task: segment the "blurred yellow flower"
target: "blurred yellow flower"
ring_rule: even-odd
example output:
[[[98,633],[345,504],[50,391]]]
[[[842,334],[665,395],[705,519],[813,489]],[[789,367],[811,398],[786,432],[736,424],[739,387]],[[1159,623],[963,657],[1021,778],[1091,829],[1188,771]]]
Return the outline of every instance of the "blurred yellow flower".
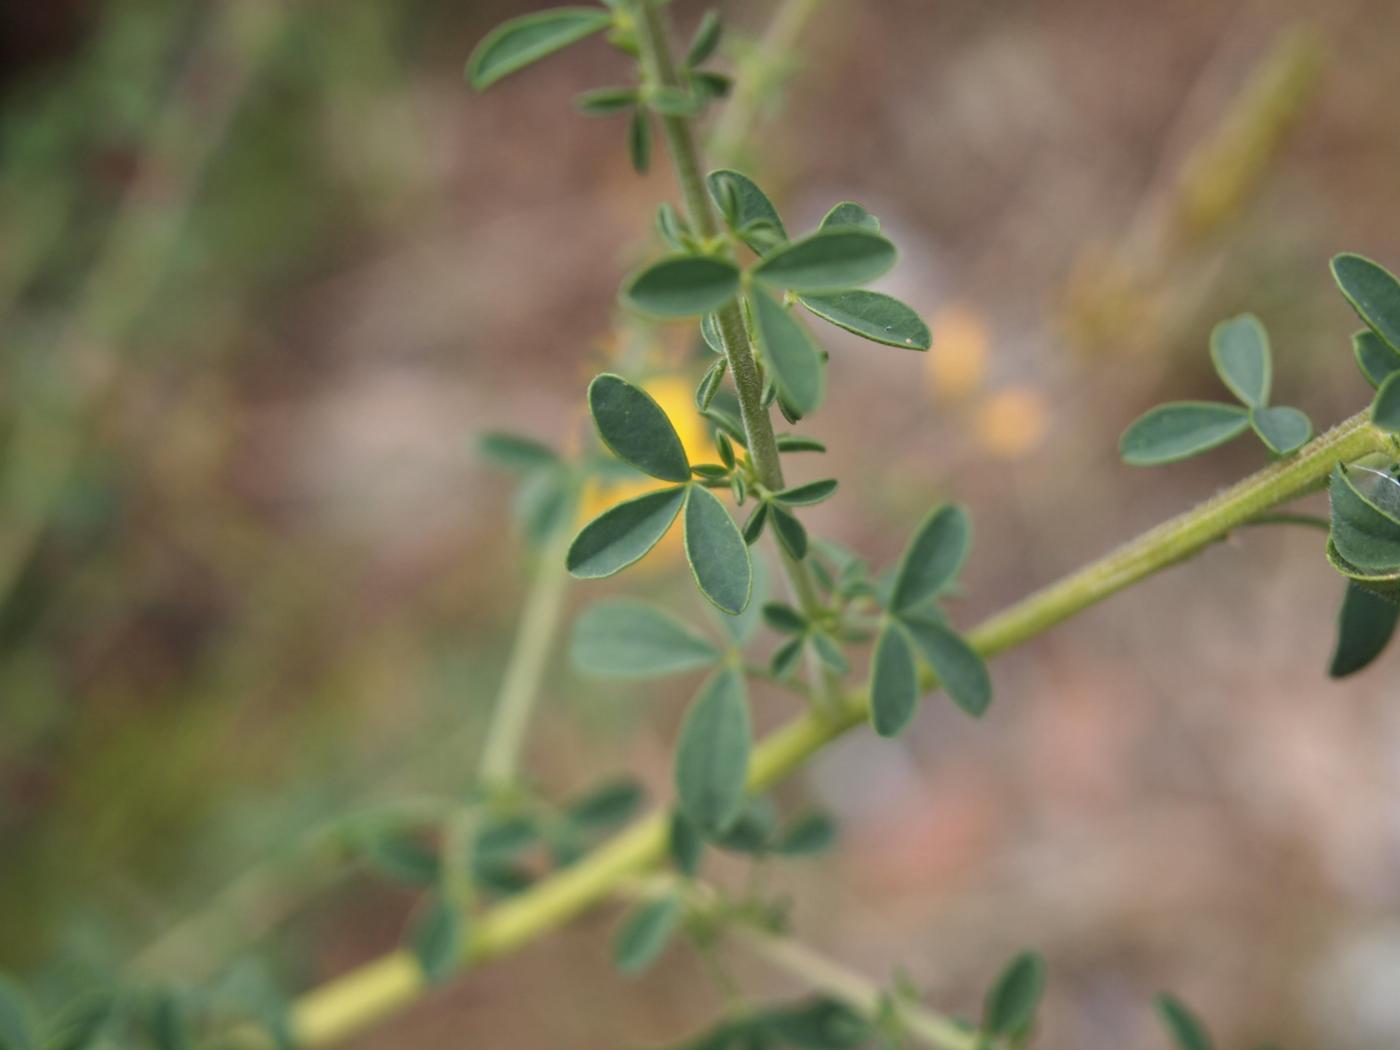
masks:
[[[1049,428],[1050,414],[1047,398],[1039,391],[1027,386],[1016,386],[997,391],[977,407],[974,429],[979,444],[996,458],[1011,460],[1022,458],[1036,449],[1043,441]]]
[[[990,339],[987,326],[980,313],[965,305],[954,303],[943,308],[932,319],[932,346],[926,358],[927,377],[934,395],[939,398],[958,399],[968,396],[982,384],[986,370]]]
[[[717,462],[718,458],[709,439],[709,429],[695,408],[692,385],[685,377],[674,375],[657,375],[639,384],[654,398],[670,419],[691,462]],[[579,505],[579,525],[583,524],[617,504],[669,485],[670,483],[638,476],[635,480],[617,481],[590,480],[584,488]],[[657,551],[680,549],[679,530],[674,527],[658,547]],[[649,558],[640,564],[656,564],[655,559]]]

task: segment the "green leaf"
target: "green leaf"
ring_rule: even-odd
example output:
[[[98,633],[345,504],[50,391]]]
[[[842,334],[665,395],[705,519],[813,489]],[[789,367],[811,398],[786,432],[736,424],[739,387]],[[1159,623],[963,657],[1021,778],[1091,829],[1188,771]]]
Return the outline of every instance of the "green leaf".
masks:
[[[876,732],[883,737],[895,737],[907,726],[914,713],[919,694],[915,656],[904,628],[895,621],[888,621],[882,628],[877,641],[873,659],[870,690],[871,720]]]
[[[474,859],[489,864],[495,864],[514,859],[537,843],[540,838],[540,827],[532,817],[518,813],[501,813],[492,815],[482,822],[474,838],[472,849]]]
[[[765,364],[779,391],[800,414],[807,414],[819,407],[824,395],[825,373],[820,352],[798,320],[769,294],[760,289],[753,289],[750,298],[757,337]]]
[[[547,446],[530,438],[506,432],[486,432],[480,436],[479,447],[482,455],[498,466],[520,472],[526,472],[558,465],[559,459],[555,452]]]
[[[1156,1006],[1165,1026],[1178,1050],[1213,1050],[1213,1044],[1199,1020],[1178,1000],[1167,994],[1158,995]]]
[[[889,609],[900,614],[917,607],[935,596],[955,579],[962,567],[971,544],[971,521],[965,509],[958,505],[951,504],[941,506],[928,515],[915,532],[902,557],[895,575]]]
[[[1400,604],[1376,594],[1355,582],[1349,581],[1338,616],[1338,634],[1329,669],[1329,675],[1334,678],[1342,678],[1360,671],[1371,663],[1384,651],[1395,631],[1400,612]]]
[[[707,188],[716,205],[723,212],[727,212],[726,200],[732,203],[732,215],[727,215],[727,219],[732,219],[732,229],[738,230],[757,222],[766,223],[775,228],[780,238],[786,240],[787,234],[777,211],[767,196],[750,178],[734,170],[720,169],[710,173],[706,179]]]
[[[1152,409],[1137,420],[1124,432],[1118,445],[1123,462],[1137,466],[1155,465],[1180,461],[1228,442],[1250,427],[1249,412],[1243,407],[1212,402],[1173,402]]]
[[[661,87],[651,93],[648,100],[651,107],[659,113],[669,116],[687,117],[696,115],[704,107],[705,97],[679,88]]]
[[[847,331],[872,341],[888,345],[926,351],[931,347],[931,335],[927,326],[915,311],[895,298],[881,293],[854,289],[821,295],[802,295],[799,300],[805,308],[825,320]]]
[[[878,233],[881,227],[878,219],[859,204],[847,201],[837,204],[829,210],[820,223],[820,229],[828,229],[836,227],[855,227]]]
[[[510,20],[500,25],[486,36],[472,53],[467,66],[468,79],[473,89],[482,90],[506,76],[548,55],[607,27],[612,23],[611,14],[596,8],[566,7],[542,11]]]
[[[1380,595],[1393,599],[1400,594],[1400,565],[1393,569],[1376,572],[1361,569],[1348,562],[1337,552],[1334,534],[1329,536],[1326,552],[1326,557],[1335,570],[1360,586]]]
[[[985,663],[977,652],[963,639],[947,627],[935,622],[921,620],[904,624],[949,696],[960,708],[973,717],[980,717],[986,710],[991,700],[991,682]]]
[[[1379,264],[1361,256],[1347,253],[1334,257],[1331,266],[1334,277],[1344,295],[1362,319],[1393,349],[1400,353],[1400,281]]]
[[[38,1050],[38,1042],[35,1025],[35,1014],[28,996],[18,984],[0,973],[0,1050]]]
[[[1045,966],[1043,958],[1037,953],[1028,952],[1020,954],[1008,964],[988,994],[984,1006],[982,1026],[984,1031],[997,1036],[1016,1036],[1027,1032],[1033,1022],[1036,1009],[1043,994],[1045,981]]]
[[[1256,433],[1269,449],[1279,455],[1288,455],[1302,447],[1312,436],[1312,425],[1307,415],[1295,408],[1284,406],[1250,409],[1250,422]]]
[[[752,546],[760,538],[769,513],[769,504],[765,502],[759,502],[750,514],[743,527],[743,536],[746,544]]]
[[[801,561],[806,557],[809,544],[808,535],[798,518],[780,504],[774,503],[769,505],[769,517],[775,534],[786,551],[795,559]]]
[[[784,489],[774,494],[774,498],[790,506],[807,506],[817,504],[827,499],[837,490],[838,482],[834,479],[824,479]]]
[[[816,439],[796,434],[779,434],[776,438],[776,443],[780,452],[812,452],[825,453],[827,449],[824,443]]]
[[[751,592],[752,572],[748,547],[739,529],[722,503],[707,488],[692,486],[686,508],[684,527],[686,555],[700,591],[721,610],[731,615],[737,615],[747,607]]]
[[[48,1025],[42,1044],[44,1050],[86,1050],[98,1040],[114,1010],[114,997],[106,991],[93,991],[85,993],[62,1008],[58,1015]]]
[[[693,71],[690,75],[690,80],[694,89],[713,99],[719,99],[728,97],[732,90],[733,80],[730,76],[720,73],[705,71]]]
[[[577,578],[590,579],[608,577],[634,563],[650,551],[669,529],[686,501],[687,487],[676,487],[653,492],[619,504],[601,514],[583,527],[570,546],[566,560],[568,571]]]
[[[439,983],[452,975],[464,953],[465,941],[465,929],[460,911],[441,896],[434,896],[414,922],[408,938],[409,947],[429,983]]]
[[[633,168],[639,174],[645,174],[650,167],[652,144],[652,129],[648,111],[643,107],[638,107],[634,112],[628,126],[628,146],[629,158]]]
[[[692,69],[701,65],[712,56],[720,41],[722,33],[722,23],[719,13],[713,9],[705,13],[688,48],[683,64]]]
[[[582,113],[589,116],[611,116],[630,109],[637,104],[639,95],[635,88],[627,87],[606,87],[580,93],[574,100],[575,107]]]
[[[745,803],[747,771],[752,739],[751,725],[743,679],[735,669],[726,667],[713,675],[702,688],[683,721],[677,750],[674,775],[680,808],[703,834],[721,833],[737,818]]]
[[[1359,491],[1352,472],[1339,465],[1333,472],[1329,488],[1331,501],[1331,539],[1340,555],[1352,565],[1367,572],[1390,572],[1400,567],[1400,521],[1376,501],[1385,489],[1374,490],[1371,499]],[[1377,472],[1360,470],[1361,481],[1369,482]]]
[[[1373,423],[1382,429],[1394,433],[1400,432],[1400,379],[1396,379],[1400,373],[1393,373],[1380,385],[1372,405],[1371,416]]]
[[[690,465],[682,443],[671,422],[659,404],[641,388],[614,374],[604,373],[594,379],[588,389],[589,407],[601,439],[619,458],[652,477],[675,482],[687,482],[691,477]]]
[[[527,542],[536,547],[542,547],[549,538],[569,525],[575,519],[577,488],[574,475],[561,463],[553,468],[536,470],[530,473],[520,486],[515,498],[515,509]]]
[[[668,831],[668,852],[674,865],[679,873],[691,878],[698,872],[704,848],[704,841],[698,830],[685,814],[677,810],[671,814]]]
[[[836,835],[836,824],[828,813],[814,812],[800,817],[787,827],[774,845],[775,852],[787,856],[809,856],[825,852],[833,845]]]
[[[636,779],[623,777],[602,784],[570,805],[565,814],[567,820],[577,829],[588,832],[605,830],[625,822],[638,812],[645,798],[644,788]]]
[[[700,324],[700,332],[704,343],[712,352],[723,357],[725,351],[717,316],[713,313],[707,313],[702,316]]]
[[[865,1045],[876,1033],[874,1025],[850,1007],[835,999],[818,997],[797,1005],[768,1010],[761,1016],[763,1027],[781,1041],[779,1045],[795,1047],[801,1050],[854,1050]],[[767,1047],[773,1044],[752,1041],[724,1044],[734,1050]]]
[[[778,602],[767,602],[762,607],[762,615],[765,622],[773,629],[783,633],[794,634],[800,634],[806,631],[808,624],[806,619],[795,609],[786,603]]]
[[[674,255],[654,264],[632,277],[623,288],[623,299],[638,311],[658,317],[685,317],[698,315],[717,308],[733,297],[739,286],[740,276],[738,268],[729,261],[708,256]]]
[[[647,603],[633,599],[619,598],[603,600],[589,607],[578,619],[571,639],[570,656],[574,667],[584,674],[603,677],[644,679],[684,673],[711,666],[722,654],[709,640],[667,613]]]
[[[1388,376],[1400,370],[1400,352],[1395,351],[1374,332],[1367,329],[1356,333],[1352,336],[1354,357],[1367,382],[1373,387],[1379,387]]]
[[[614,964],[621,973],[630,976],[638,975],[650,967],[662,954],[678,927],[682,912],[680,901],[673,895],[643,904],[630,914],[619,929],[612,946]]]
[[[1244,314],[1217,324],[1210,335],[1210,354],[1218,376],[1246,407],[1261,408],[1269,403],[1272,375],[1272,364],[1268,333],[1254,314]]]
[[[892,267],[897,256],[894,246],[883,237],[867,230],[849,227],[838,227],[818,232],[780,247],[764,257],[752,270],[753,277],[769,286],[801,293],[837,291],[864,284],[879,277]]]
[[[794,668],[801,654],[805,641],[805,637],[799,636],[789,640],[775,650],[770,659],[769,669],[773,676],[780,679],[786,677]]]
[[[721,831],[710,834],[710,842],[726,850],[753,855],[761,855],[769,853],[777,837],[777,812],[771,800],[765,797],[747,798],[736,818]]]
[[[363,844],[365,859],[380,873],[391,880],[408,885],[425,886],[434,884],[440,876],[440,862],[436,852],[421,842],[401,831],[391,829],[377,835]]]
[[[676,252],[686,252],[690,229],[679,215],[673,205],[668,202],[664,202],[658,206],[655,221],[656,227],[663,240]]]
[[[820,660],[829,668],[839,674],[843,675],[849,672],[850,666],[838,643],[828,634],[823,631],[819,630],[810,634],[809,638]]]
[[[705,373],[697,387],[694,400],[697,410],[703,413],[710,407],[722,384],[727,368],[727,359],[721,358],[713,363]]]

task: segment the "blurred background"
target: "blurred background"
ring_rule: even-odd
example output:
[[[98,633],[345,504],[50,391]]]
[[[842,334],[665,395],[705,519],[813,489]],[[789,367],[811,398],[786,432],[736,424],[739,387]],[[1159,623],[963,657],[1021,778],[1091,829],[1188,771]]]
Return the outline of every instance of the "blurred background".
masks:
[[[353,803],[466,790],[529,580],[547,571],[522,535],[512,482],[477,455],[479,432],[505,426],[575,455],[586,447],[581,393],[592,372],[624,365],[680,410],[700,372],[688,335],[621,322],[614,301],[619,276],[647,254],[654,204],[676,196],[663,158],[644,179],[629,169],[623,122],[580,118],[568,98],[626,75],[621,56],[590,40],[476,97],[462,83],[462,60],[489,27],[536,4],[415,0],[52,0],[0,9],[0,965],[54,996],[78,974],[127,965],[182,979],[266,979],[303,989],[397,944],[415,899],[364,872],[299,863],[298,842]],[[806,516],[815,530],[887,565],[928,507],[953,494],[973,509],[978,535],[954,619],[962,628],[1265,462],[1257,442],[1154,471],[1119,464],[1117,434],[1157,400],[1222,397],[1205,349],[1214,322],[1251,309],[1273,333],[1277,397],[1329,425],[1370,398],[1348,357],[1356,320],[1329,281],[1327,258],[1345,248],[1400,266],[1399,4],[927,0],[798,0],[789,49],[759,43],[782,0],[723,4],[748,119],[715,146],[771,190],[790,228],[809,229],[836,200],[856,199],[878,214],[904,255],[885,286],[931,320],[935,348],[924,356],[832,336],[830,403],[804,429],[832,449],[794,469],[844,479],[838,496]],[[972,1015],[1003,959],[1027,944],[1047,954],[1051,980],[1041,1046],[1126,1050],[1166,1046],[1149,1001],[1163,987],[1191,1002],[1227,1048],[1264,1042],[1354,1050],[1400,1046],[1400,728],[1393,656],[1344,685],[1325,678],[1340,586],[1310,529],[1250,530],[996,661],[994,707],[976,724],[936,696],[898,743],[853,733],[780,794],[830,808],[843,828],[834,854],[774,872],[803,938],[881,982],[902,966],[937,1008]],[[707,1022],[724,1001],[685,950],[634,983],[604,965],[617,909],[601,908],[556,936],[453,985],[354,1045],[613,1048],[659,1045]],[[621,687],[581,679],[561,655],[572,615],[603,593],[640,591],[704,619],[675,549],[610,584],[570,584],[524,765],[543,792],[563,797],[628,769],[666,798],[671,741],[693,681]],[[780,995],[800,988],[737,957],[745,986]],[[794,712],[792,697],[759,692],[756,718],[767,726]],[[673,17],[688,33],[705,5],[676,0]]]

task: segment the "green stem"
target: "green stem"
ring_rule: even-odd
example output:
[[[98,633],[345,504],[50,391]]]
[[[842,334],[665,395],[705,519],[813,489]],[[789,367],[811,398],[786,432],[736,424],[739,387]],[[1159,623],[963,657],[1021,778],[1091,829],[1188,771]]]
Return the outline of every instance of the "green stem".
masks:
[[[763,403],[763,384],[752,351],[744,319],[741,299],[737,296],[719,308],[715,316],[729,369],[734,382],[750,460],[760,483],[773,493],[785,487],[780,455],[768,408]],[[701,159],[690,118],[662,114],[661,122],[692,229],[708,242],[720,237],[721,226],[703,180]],[[681,86],[671,51],[668,31],[662,12],[652,0],[639,0],[639,34],[644,72],[655,86],[675,89]],[[779,547],[781,561],[798,605],[810,620],[822,612],[823,604],[808,567]],[[840,687],[837,679],[809,657],[809,668],[819,695],[831,703]]]
[[[727,930],[728,939],[740,944],[771,965],[796,976],[808,985],[837,999],[868,1019],[879,1018],[883,1005],[890,1003],[903,1031],[936,1050],[975,1050],[978,1041],[976,1033],[965,1029],[952,1019],[933,1010],[896,998],[891,999],[877,984],[792,938],[776,935],[753,926],[736,924]]]
[[[541,553],[517,631],[482,749],[479,771],[480,778],[487,787],[507,788],[514,782],[527,729],[559,622],[567,579],[564,567],[569,536],[562,528]]]
[[[975,628],[967,637],[979,652],[988,657],[1029,639],[1137,581],[1185,560],[1272,508],[1322,487],[1336,463],[1352,461],[1372,452],[1394,451],[1393,438],[1373,426],[1364,411],[1318,438],[1294,456],[1263,469],[1201,505],[1153,529],[1089,566],[1022,600]],[[620,883],[660,863],[666,855],[668,819],[663,811],[645,817],[575,864],[482,915],[475,925],[469,960],[475,962],[507,954],[558,926],[615,892]],[[322,1046],[350,1035],[420,996],[426,985],[411,955],[400,949],[302,996],[294,1005],[290,1026],[298,1046]],[[865,719],[869,697],[860,691],[845,697],[838,712],[812,708],[767,736],[754,750],[747,777],[751,791],[761,792],[799,767],[817,751]]]

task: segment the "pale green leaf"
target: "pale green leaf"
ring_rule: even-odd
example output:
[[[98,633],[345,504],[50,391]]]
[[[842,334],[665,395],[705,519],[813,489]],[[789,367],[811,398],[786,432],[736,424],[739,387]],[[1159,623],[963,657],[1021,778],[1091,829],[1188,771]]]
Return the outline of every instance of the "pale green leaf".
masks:
[[[681,728],[674,773],[680,808],[703,833],[712,834],[724,831],[739,814],[745,802],[748,763],[752,742],[752,732],[743,677],[734,669],[726,667],[713,675],[705,684],[687,713]]]
[[[468,79],[473,88],[481,90],[510,74],[550,54],[609,26],[613,20],[610,14],[597,8],[566,7],[547,10],[515,18],[502,24],[488,34],[472,53],[467,66]]]
[[[1274,452],[1281,455],[1290,454],[1303,446],[1312,437],[1312,424],[1308,417],[1298,409],[1286,406],[1250,409],[1250,422],[1259,438]]]
[[[667,613],[647,603],[635,599],[620,598],[603,600],[589,607],[578,619],[571,639],[570,654],[573,665],[583,673],[603,677],[628,678],[648,678],[685,673],[709,666],[719,659],[721,653],[710,641]]]
[[[1119,442],[1120,455],[1126,464],[1141,466],[1176,462],[1222,445],[1243,433],[1250,425],[1248,410],[1239,406],[1210,402],[1175,402],[1156,407],[1142,416],[1125,431]]]
[[[950,504],[935,509],[917,528],[904,553],[895,574],[889,608],[896,613],[911,610],[934,597],[955,579],[965,560],[971,544],[971,522],[965,508]]]
[[[1210,354],[1218,375],[1235,396],[1248,407],[1260,408],[1268,404],[1271,390],[1272,366],[1269,338],[1264,327],[1257,317],[1251,314],[1244,314],[1217,324],[1210,336]]]

